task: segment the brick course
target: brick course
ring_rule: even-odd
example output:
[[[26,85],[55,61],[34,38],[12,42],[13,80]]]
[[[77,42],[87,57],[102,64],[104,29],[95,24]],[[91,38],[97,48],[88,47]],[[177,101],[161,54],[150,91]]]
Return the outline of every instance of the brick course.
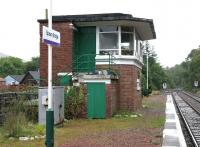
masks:
[[[114,65],[114,67],[113,68],[118,72],[120,77],[119,78],[119,89],[120,93],[119,104],[119,109],[121,110],[125,110],[134,111],[140,108],[141,106],[141,102],[142,98],[141,95],[141,91],[137,91],[136,87],[137,83],[136,82],[138,78],[140,78],[138,74],[140,73],[140,69],[137,67],[133,65]]]

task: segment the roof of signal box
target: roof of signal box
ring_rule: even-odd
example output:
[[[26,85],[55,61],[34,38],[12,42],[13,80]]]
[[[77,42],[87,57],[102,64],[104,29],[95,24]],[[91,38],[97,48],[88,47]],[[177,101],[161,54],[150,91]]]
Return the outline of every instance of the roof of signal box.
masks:
[[[155,32],[153,20],[151,19],[142,18],[134,17],[130,14],[116,13],[105,13],[103,14],[91,14],[73,15],[65,15],[53,16],[52,19],[54,23],[57,22],[71,22],[77,26],[92,26],[111,25],[116,25],[133,26],[136,28],[137,32],[143,41],[144,40],[156,39],[156,32]],[[41,23],[47,23],[47,19],[39,19],[38,22]]]

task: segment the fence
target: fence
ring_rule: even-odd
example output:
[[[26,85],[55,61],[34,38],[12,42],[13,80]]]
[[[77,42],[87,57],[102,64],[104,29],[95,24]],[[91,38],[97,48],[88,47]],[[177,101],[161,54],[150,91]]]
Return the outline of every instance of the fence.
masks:
[[[14,101],[19,101],[23,99],[24,101],[24,103],[28,104],[27,102],[35,101],[35,105],[37,105],[38,95],[38,93],[30,93],[14,92],[6,92],[4,93],[0,93],[0,125],[2,125],[6,117],[6,114],[8,110],[7,108],[13,105]]]

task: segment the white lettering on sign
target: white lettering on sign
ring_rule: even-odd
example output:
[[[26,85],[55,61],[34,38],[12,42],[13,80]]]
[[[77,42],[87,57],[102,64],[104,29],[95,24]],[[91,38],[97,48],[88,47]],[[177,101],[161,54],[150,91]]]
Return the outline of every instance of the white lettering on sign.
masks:
[[[50,45],[55,46],[60,46],[60,33],[54,30],[47,28],[49,27],[43,26],[43,38],[44,42]]]

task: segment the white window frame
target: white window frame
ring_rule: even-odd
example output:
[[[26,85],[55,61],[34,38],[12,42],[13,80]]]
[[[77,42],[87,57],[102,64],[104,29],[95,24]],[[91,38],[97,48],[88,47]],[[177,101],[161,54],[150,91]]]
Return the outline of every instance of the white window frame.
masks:
[[[100,49],[100,39],[99,41],[100,37],[99,39],[100,32],[99,30],[101,26],[97,26],[96,29],[96,54],[98,54],[98,55],[100,54],[100,50],[106,50],[104,51],[114,50],[118,50],[118,53],[120,54],[114,56],[123,56],[128,57],[137,56],[135,55],[139,53],[137,52],[136,54],[136,31],[134,26],[133,28],[133,32],[123,32],[126,33],[133,34],[133,55],[122,55],[121,42],[121,32],[122,34],[121,30],[121,26],[118,26],[118,49]],[[102,32],[105,33],[112,33],[112,32]],[[115,33],[117,32],[115,31],[113,31],[113,33]],[[137,41],[140,42],[140,40]],[[105,56],[103,55],[101,55],[101,56]]]
[[[122,36],[119,35],[120,31],[120,26],[116,26],[118,27],[118,31],[110,31],[106,32],[100,32],[100,27],[102,26],[97,26],[96,29],[96,53],[99,54],[100,54],[100,50],[103,51],[113,51],[111,50],[116,51],[118,51],[118,55],[120,55],[120,51],[119,48],[121,48],[120,44],[119,39],[122,39],[120,37]],[[118,48],[116,49],[100,49],[100,39],[99,41],[100,37],[99,37],[101,33],[103,34],[104,33],[104,34],[109,33],[117,33],[118,35]],[[115,25],[110,25],[113,26]],[[103,56],[102,54],[101,56]]]
[[[130,56],[134,56],[135,48],[135,27],[133,27],[133,32],[121,32],[121,27],[120,25],[120,30],[119,34],[120,38],[120,44],[119,42],[120,46],[120,50],[119,48],[120,52],[121,57],[122,56],[127,56],[125,57]],[[121,44],[121,34],[123,33],[132,34],[133,36],[133,55],[122,55],[121,52],[122,51]]]
[[[118,25],[118,45],[119,55],[113,55],[115,58],[115,64],[123,64],[134,65],[141,69],[143,64],[142,55],[141,56],[139,49],[137,53],[136,52],[136,42],[140,43],[141,42],[143,43],[139,37],[139,35],[137,35],[137,32],[134,26],[133,29],[133,55],[122,55],[121,42],[121,26]],[[99,40],[99,30],[101,26],[96,26],[96,55],[97,53],[96,59],[97,61],[101,61],[99,62],[95,63],[99,65],[104,64],[108,64],[108,63],[103,61],[108,58],[108,55],[100,55]],[[138,38],[138,41],[136,41],[136,34]],[[135,62],[135,60],[137,60],[140,62]],[[104,26],[106,25],[101,25]],[[108,48],[107,51],[109,50]],[[130,31],[129,33],[131,33]]]

